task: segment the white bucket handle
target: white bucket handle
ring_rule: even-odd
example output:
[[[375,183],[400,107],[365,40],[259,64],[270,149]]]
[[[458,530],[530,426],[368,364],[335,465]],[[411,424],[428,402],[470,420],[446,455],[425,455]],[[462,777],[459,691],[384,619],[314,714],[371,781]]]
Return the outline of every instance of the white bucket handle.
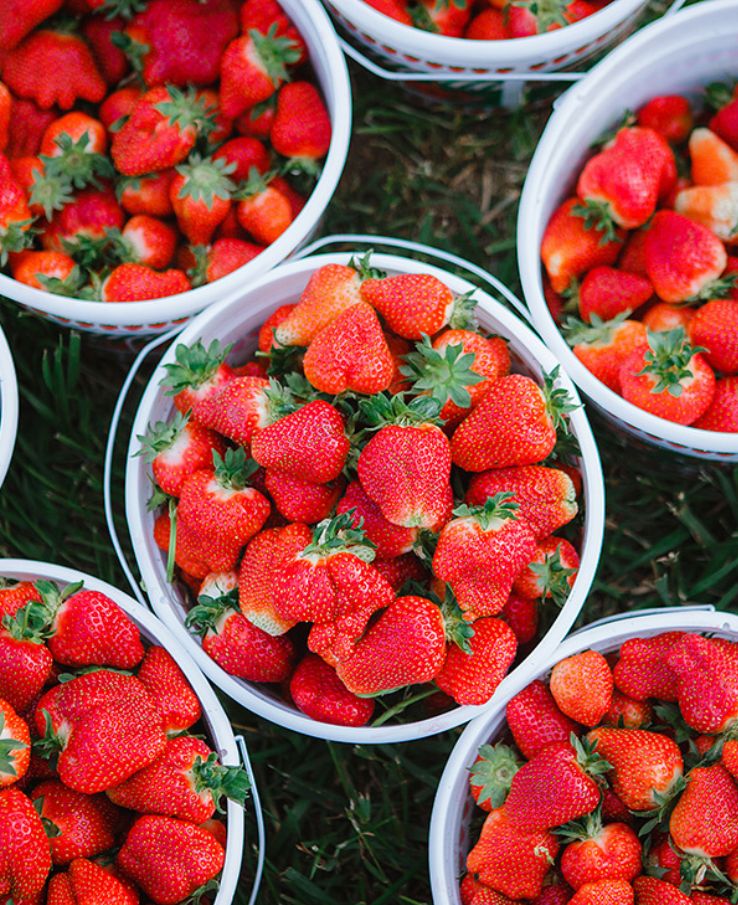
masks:
[[[715,606],[710,604],[690,604],[685,606],[667,607],[657,607],[634,611],[623,612],[610,615],[591,622],[571,633],[570,637],[600,626],[618,623],[643,616],[660,615],[674,615],[682,613],[716,612]]]
[[[251,797],[257,825],[257,862],[251,895],[248,901],[248,905],[255,905],[260,888],[265,864],[266,852],[266,828],[258,788],[245,739],[242,735],[236,735],[235,739],[243,765],[249,778],[251,789]]]
[[[294,257],[302,259],[328,246],[346,243],[370,247],[380,245],[409,251],[455,265],[475,275],[503,297],[528,324],[532,326],[532,318],[527,307],[504,283],[482,268],[466,259],[447,251],[409,240],[378,235],[360,234],[333,234],[316,240],[299,251]]]

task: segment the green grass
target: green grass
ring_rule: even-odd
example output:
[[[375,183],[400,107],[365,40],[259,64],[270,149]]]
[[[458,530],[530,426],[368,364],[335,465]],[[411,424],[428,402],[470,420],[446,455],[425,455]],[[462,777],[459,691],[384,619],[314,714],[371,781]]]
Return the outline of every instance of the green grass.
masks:
[[[457,732],[407,746],[371,748],[330,745],[281,730],[228,703],[230,717],[248,739],[262,793],[269,835],[268,869],[260,901],[269,905],[425,905],[431,901],[426,866],[427,829],[435,788]],[[356,129],[349,165],[324,229],[405,236],[447,248],[485,266],[514,286],[516,282],[513,235],[518,194],[545,112],[485,115],[430,112],[399,102],[387,104],[388,88],[362,76],[355,79]],[[2,322],[14,352],[22,396],[19,440],[9,476],[0,494],[0,554],[37,558],[74,566],[125,587],[106,532],[102,511],[102,460],[110,413],[131,358],[89,337],[79,338],[2,304]],[[593,418],[607,479],[607,534],[600,572],[582,620],[587,621],[616,611],[700,601],[735,610],[738,605],[738,469],[702,465],[626,444]],[[249,821],[242,903],[247,897],[255,828]],[[118,460],[116,496],[122,500],[121,464]]]

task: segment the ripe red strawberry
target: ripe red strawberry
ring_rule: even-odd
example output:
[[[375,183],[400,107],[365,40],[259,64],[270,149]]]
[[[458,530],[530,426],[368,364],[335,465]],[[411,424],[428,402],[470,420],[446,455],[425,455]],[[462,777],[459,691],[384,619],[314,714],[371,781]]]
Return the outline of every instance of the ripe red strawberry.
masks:
[[[0,266],[4,266],[7,262],[9,253],[23,251],[30,243],[29,229],[31,224],[32,218],[25,192],[17,180],[6,157],[0,153]]]
[[[245,266],[263,251],[262,246],[236,238],[219,238],[206,250],[202,258],[196,260],[195,271],[188,273],[195,286],[210,282],[214,282]]]
[[[515,593],[531,599],[552,599],[556,605],[560,606],[564,604],[575,581],[580,562],[579,556],[573,545],[567,540],[557,537],[549,537],[540,541],[534,558],[515,580],[513,587]]]
[[[522,764],[514,749],[510,746],[499,743],[495,745],[483,745],[480,749],[469,776],[470,791],[478,806],[488,812],[502,807],[509,791],[512,779]]]
[[[524,832],[509,815],[505,806],[491,812],[486,819],[478,842],[468,854],[467,867],[471,874],[478,876],[480,882],[516,900],[522,897],[533,898],[541,893],[544,880],[559,850],[559,843],[554,835],[546,831]]]
[[[304,358],[304,370],[306,378],[318,391],[332,395],[349,392],[371,395],[388,389],[394,376],[394,360],[374,309],[365,303],[359,303],[342,312],[319,332],[312,340]]]
[[[615,688],[613,692],[610,708],[603,718],[604,724],[617,728],[636,729],[647,728],[653,721],[654,714],[651,705],[643,701],[637,701],[623,694]]]
[[[155,482],[166,494],[178,497],[187,478],[197,471],[212,466],[214,451],[222,456],[225,451],[225,445],[219,435],[177,411],[170,422],[160,422],[150,425],[145,435],[140,435],[141,449],[137,455],[144,455],[151,464]]]
[[[641,876],[636,879],[633,884],[636,897],[636,905],[689,905],[692,900],[676,887],[655,877]]]
[[[530,760],[543,750],[547,745],[567,742],[573,734],[579,731],[578,725],[560,711],[547,685],[537,679],[507,703],[506,716],[508,725],[516,744],[524,756]]]
[[[4,152],[8,146],[9,138],[9,130],[12,114],[14,101],[7,87],[0,81],[0,152]]]
[[[186,899],[218,875],[224,865],[224,849],[208,831],[188,822],[161,816],[142,816],[132,826],[116,859],[116,864],[126,877],[133,881],[158,905],[175,905]]]
[[[66,865],[78,858],[90,858],[114,847],[122,815],[105,795],[90,796],[73,790],[56,780],[49,780],[35,786],[30,796],[49,836],[52,860],[55,866]]]
[[[420,343],[416,343],[414,351],[404,357],[400,372],[411,379],[413,392],[429,394],[442,405],[440,417],[447,424],[457,424],[485,394],[493,382],[510,373],[510,356],[506,342],[499,337],[488,338],[468,330],[446,330],[432,342],[427,335]]]
[[[597,806],[601,797],[600,787],[595,778],[605,772],[610,767],[587,743],[573,737],[571,742],[562,742],[550,744],[537,754],[515,774],[505,806],[506,812],[512,824],[523,832],[536,832],[551,829],[591,813]]]
[[[568,905],[573,891],[564,883],[554,881],[551,885],[545,886],[540,895],[532,901],[532,905]]]
[[[335,670],[317,655],[307,654],[297,666],[290,680],[289,692],[297,707],[310,718],[318,721],[337,725],[358,727],[366,725],[371,719],[375,706],[373,700],[359,697],[348,691],[336,674]]]
[[[246,111],[236,118],[234,124],[237,132],[242,136],[257,138],[264,140],[269,138],[270,133],[276,112],[276,99],[274,95],[268,100]]]
[[[194,398],[192,410],[193,418],[200,424],[248,448],[255,432],[268,426],[272,420],[294,411],[295,405],[292,395],[278,384],[259,377],[237,376],[220,382],[200,398]]]
[[[205,103],[197,100],[191,92],[185,93],[173,86],[166,87],[162,86],[149,90],[139,99],[125,124],[113,136],[111,154],[117,170],[125,176],[141,176],[170,169],[185,160],[193,148],[199,134],[208,131],[211,125]]]
[[[127,222],[122,231],[123,244],[127,251],[131,262],[138,263],[157,270],[166,269],[171,262],[175,252],[178,236],[175,229],[168,224],[156,218],[146,215],[139,215],[133,217]]]
[[[14,255],[11,264],[11,271],[14,279],[34,288],[43,289],[48,285],[48,280],[75,281],[76,265],[74,259],[64,253],[43,251],[32,251],[28,250]]]
[[[713,397],[709,407],[702,416],[693,422],[693,426],[701,429],[726,432],[738,432],[738,376],[731,376],[717,379]]]
[[[166,395],[173,396],[175,406],[182,414],[194,409],[198,403],[203,403],[223,385],[233,378],[233,369],[224,361],[231,347],[223,347],[215,340],[206,348],[200,340],[189,347],[179,343],[175,351],[175,362],[165,365],[166,375],[161,382],[166,391]]]
[[[648,854],[644,858],[644,867],[647,873],[675,886],[680,886],[682,881],[681,872],[682,856],[676,850],[670,838],[667,834],[649,847]]]
[[[133,215],[142,214],[157,217],[167,217],[173,215],[173,209],[170,197],[170,186],[175,174],[174,169],[167,169],[156,173],[134,177],[121,177],[117,184],[117,191],[121,205],[128,214]]]
[[[181,569],[185,576],[190,576],[193,580],[204,579],[211,571],[210,567],[202,560],[198,542],[186,525],[177,525],[175,532],[168,512],[163,512],[156,518],[153,531],[155,541],[158,547],[169,556],[172,543],[174,547],[174,559],[177,566]]]
[[[624,361],[637,349],[641,348],[646,342],[646,328],[641,322],[627,319],[624,313],[608,321],[602,322],[596,315],[592,315],[592,324],[588,326],[574,319],[569,319],[564,325],[565,336],[575,355],[598,379],[615,392],[620,392],[620,370]]]
[[[287,230],[296,217],[289,197],[269,174],[263,177],[253,168],[250,178],[239,190],[236,196],[237,201],[236,214],[239,225],[256,241],[264,245],[272,244]]]
[[[471,40],[503,40],[510,37],[510,32],[507,26],[504,13],[500,9],[490,8],[481,11],[472,19],[466,29],[464,37]]]
[[[641,844],[634,830],[622,823],[612,823],[604,826],[600,815],[594,815],[585,819],[581,826],[575,825],[567,829],[564,838],[568,843],[562,854],[561,873],[568,884],[577,891],[585,885],[605,880],[618,880],[630,882],[641,873]]]
[[[669,822],[669,831],[676,845],[683,851],[703,857],[711,858],[720,857],[728,854],[738,847],[738,790],[729,772],[719,763],[709,767],[696,767],[690,772],[687,785],[671,815]]]
[[[738,372],[738,301],[730,299],[717,299],[709,301],[698,309],[689,323],[688,332],[692,344],[705,348],[704,357],[712,368],[725,374],[733,374]]]
[[[283,86],[278,92],[276,112],[270,135],[271,144],[277,153],[288,158],[297,158],[312,161],[325,157],[330,149],[332,130],[330,115],[320,93],[313,84],[303,81],[297,81]]]
[[[730,905],[730,899],[723,897],[715,896],[696,890],[692,892],[689,901],[694,905]]]
[[[672,739],[660,733],[625,729],[596,728],[586,736],[596,747],[597,753],[611,765],[612,773],[610,777],[613,791],[631,811],[648,811],[659,806],[682,787],[683,760],[679,748]]]
[[[157,646],[151,646],[147,650],[136,676],[146,689],[163,717],[165,732],[170,735],[189,729],[201,718],[202,710],[199,700],[180,668],[169,653],[164,648]]]
[[[281,37],[286,37],[292,40],[300,52],[299,64],[308,61],[309,52],[304,39],[291,20],[285,13],[281,5],[275,0],[247,0],[242,5],[240,14],[241,22],[241,31],[246,34],[249,30],[254,29],[263,34],[267,34],[270,28],[276,25],[276,36]]]
[[[337,675],[349,690],[358,695],[374,695],[388,692],[407,685],[419,684],[432,681],[441,671],[446,655],[446,645],[444,621],[440,608],[428,599],[405,595],[393,601],[355,646],[351,655],[338,662]]]
[[[119,130],[130,115],[143,94],[142,90],[136,86],[128,86],[111,92],[101,104],[98,109],[98,116],[101,123],[111,132]]]
[[[225,142],[213,155],[213,160],[222,160],[227,164],[232,164],[235,168],[231,174],[233,179],[239,181],[248,179],[253,167],[263,176],[269,170],[271,161],[270,153],[264,143],[256,138],[238,137]]]
[[[282,84],[288,80],[288,67],[299,62],[302,54],[296,42],[288,37],[278,37],[276,22],[265,35],[253,28],[230,43],[221,57],[220,105],[225,116],[234,119],[247,110],[269,99]]]
[[[719,278],[725,269],[727,261],[725,249],[719,239],[705,227],[677,213],[661,209],[655,215],[646,236],[645,249],[647,275],[657,295],[663,300],[669,302],[684,301],[693,297],[708,298],[713,294],[711,284]]]
[[[710,99],[717,112],[712,116],[708,124],[710,129],[716,133],[734,149],[738,151],[738,97],[736,97],[735,90],[731,91],[727,86],[717,84],[715,91],[709,92],[708,96],[712,95]]]
[[[502,610],[510,594],[514,580],[535,554],[536,546],[534,535],[525,521],[517,517],[515,504],[510,501],[508,494],[500,494],[488,499],[484,506],[470,508],[464,505],[453,510],[456,517],[444,526],[440,534],[433,559],[433,574],[450,585],[467,620],[471,621],[482,616],[494,616]]]
[[[629,313],[638,308],[651,298],[653,291],[650,283],[646,278],[635,273],[610,267],[596,267],[589,271],[582,281],[578,294],[579,315],[586,322],[590,322],[593,313],[603,320],[609,320],[626,311]]]
[[[28,725],[16,712],[10,703],[0,698],[0,788],[14,784],[23,778],[27,772],[29,767],[31,754],[31,741]]]
[[[530,599],[519,596],[513,593],[509,598],[500,614],[501,618],[510,625],[520,645],[527,645],[537,637],[538,633],[540,617],[540,601],[536,599]]]
[[[136,889],[111,871],[90,860],[80,858],[71,863],[67,872],[55,874],[49,883],[47,905],[138,905],[139,897]]]
[[[148,87],[171,84],[183,87],[190,85],[209,85],[218,80],[221,58],[228,44],[239,34],[238,16],[233,3],[228,0],[151,0],[131,21],[129,33],[147,48],[141,59],[143,79]]]
[[[416,24],[420,27],[450,37],[461,38],[472,14],[472,0],[419,0],[419,4],[414,10]]]
[[[32,581],[19,581],[14,583],[7,583],[0,587],[0,621],[6,616],[13,617],[21,609],[31,602],[41,602],[41,595]]]
[[[595,883],[585,884],[569,901],[568,905],[634,905],[634,895],[632,885],[622,880],[604,880]]]
[[[220,763],[217,754],[202,740],[193,736],[182,735],[168,740],[165,750],[159,758],[119,785],[107,790],[107,795],[114,804],[145,814],[158,814],[190,821],[199,824],[213,817],[217,809],[222,811],[222,799],[229,799],[243,805],[249,790],[249,779],[243,767],[225,766]]]
[[[19,44],[22,39],[41,23],[59,10],[62,5],[63,0],[35,0],[31,4],[27,0],[7,0],[0,10],[0,51],[10,50]]]
[[[216,228],[228,214],[231,206],[231,197],[236,185],[229,177],[235,166],[213,158],[202,158],[198,155],[192,155],[186,163],[176,167],[176,174],[170,186],[170,196],[179,227],[190,242],[194,244],[208,244]]]
[[[41,237],[41,243],[46,250],[70,253],[71,248],[82,248],[85,240],[108,240],[109,230],[120,230],[124,223],[124,215],[112,190],[88,188],[77,193],[72,201],[55,213],[49,224],[45,227]]]
[[[116,45],[114,35],[124,31],[127,21],[121,16],[109,15],[105,17],[99,16],[91,16],[82,21],[81,30],[92,51],[96,63],[101,74],[109,86],[115,86],[124,80],[130,71],[130,63],[122,49]]]
[[[673,304],[658,302],[647,310],[643,316],[642,323],[649,331],[660,332],[681,327],[688,331],[688,326],[695,313],[691,308]]]
[[[290,522],[301,522],[307,524],[313,524],[330,517],[346,483],[341,478],[324,484],[318,484],[303,480],[285,472],[267,469],[265,476],[265,485],[278,512]]]
[[[679,643],[683,636],[681,632],[665,632],[652,637],[629,639],[621,645],[619,659],[614,668],[614,677],[616,686],[621,692],[638,701],[644,701],[649,698],[656,698],[668,702],[676,702],[678,697],[677,676],[670,666],[668,660],[671,650]]]
[[[661,95],[651,99],[639,109],[637,115],[639,125],[654,130],[663,136],[666,140],[675,144],[680,144],[686,140],[692,130],[693,124],[693,114],[689,100],[683,95]]]
[[[404,527],[393,524],[385,518],[379,506],[367,495],[358,480],[349,484],[336,509],[338,515],[352,511],[353,523],[354,528],[362,528],[368,541],[375,546],[377,559],[394,559],[412,550],[419,530],[411,527]]]
[[[10,901],[20,905],[27,902],[31,905],[38,902],[51,868],[49,841],[40,818],[29,799],[16,788],[0,789],[0,894]]]
[[[715,392],[715,373],[704,358],[689,342],[682,327],[675,330],[648,334],[648,345],[634,350],[623,362],[619,372],[622,395],[629,402],[660,417],[682,424],[690,424],[699,418],[708,408]]]
[[[709,639],[693,634],[684,634],[669,652],[666,663],[675,676],[679,708],[684,720],[699,733],[717,734],[732,726],[738,719],[738,658],[732,645],[719,639]]]
[[[117,266],[102,284],[101,301],[113,302],[143,301],[167,297],[189,291],[192,287],[185,273],[176,269],[159,272],[140,264],[131,263]]]
[[[565,423],[562,418],[571,408],[566,391],[554,388],[555,374],[547,376],[544,389],[529,377],[514,373],[495,381],[479,403],[454,431],[451,445],[454,464],[466,470],[476,472],[515,465],[527,465],[540,462],[553,452],[557,437],[556,427]]]
[[[43,109],[48,109],[56,105],[68,111],[80,100],[100,103],[107,92],[107,87],[88,46],[80,36],[60,30],[41,29],[28,36],[21,44],[7,54],[3,67],[3,80],[14,95],[32,100]],[[46,78],[49,71],[54,73],[54,79]]]
[[[295,650],[292,641],[286,637],[273,637],[246,619],[238,609],[238,599],[235,593],[222,593],[206,583],[195,607],[188,613],[186,625],[202,636],[203,650],[229,674],[247,681],[276,683],[285,681],[292,672]]]
[[[9,133],[8,143],[5,152],[10,159],[38,154],[44,130],[58,117],[58,112],[54,110],[42,110],[31,100],[15,98],[13,102],[13,128]]]
[[[385,519],[396,525],[409,528],[427,528],[436,530],[450,518],[453,502],[450,484],[451,464],[451,447],[448,439],[436,422],[439,407],[436,402],[425,397],[418,397],[406,404],[400,396],[391,397],[383,394],[361,402],[362,416],[376,432],[359,454],[357,471],[363,490],[379,507]]]
[[[44,643],[45,637],[46,621],[37,604],[31,602],[15,612],[13,616],[3,615],[0,631],[0,696],[21,714],[27,711],[51,676],[53,664],[52,655]]]
[[[513,500],[519,507],[517,514],[520,519],[525,520],[534,532],[537,541],[547,537],[576,517],[578,509],[575,489],[570,477],[563,470],[535,465],[495,469],[472,475],[465,499],[470,506],[481,506],[490,497],[502,492],[513,493]]]
[[[572,281],[596,266],[608,266],[614,264],[622,247],[623,233],[616,229],[614,237],[596,227],[586,228],[584,219],[573,211],[581,204],[579,198],[569,198],[553,214],[545,230],[541,247],[541,256],[553,290],[558,293],[564,292],[570,285]]]
[[[418,558],[410,553],[390,559],[375,559],[374,564],[375,569],[387,580],[397,594],[408,581],[425,582],[429,576]]]
[[[500,619],[482,618],[475,621],[473,629],[475,634],[468,640],[469,653],[455,644],[450,645],[444,665],[435,680],[438,687],[461,705],[477,705],[487,703],[513,664],[517,650],[517,640],[513,631],[508,624]]]
[[[573,720],[587,726],[596,726],[607,712],[611,704],[613,688],[613,676],[605,657],[597,651],[587,650],[560,661],[553,668],[550,681],[550,690],[560,710]]]
[[[364,0],[368,5],[387,16],[405,25],[412,26],[414,23],[407,10],[407,4],[406,0]]]
[[[360,289],[362,299],[370,304],[377,310],[393,333],[410,340],[421,340],[424,335],[432,336],[448,325],[454,329],[465,329],[473,323],[473,313],[476,303],[471,296],[455,296],[450,289],[437,278],[429,274],[400,274],[396,276],[366,279]]]

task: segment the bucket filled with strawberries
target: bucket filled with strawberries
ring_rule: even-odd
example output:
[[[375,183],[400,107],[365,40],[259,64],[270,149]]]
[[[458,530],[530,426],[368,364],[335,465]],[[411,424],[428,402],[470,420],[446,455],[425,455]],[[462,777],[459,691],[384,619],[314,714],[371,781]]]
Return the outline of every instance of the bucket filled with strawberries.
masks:
[[[738,217],[738,99],[734,86],[738,65],[738,5],[730,0],[720,0],[688,10],[649,27],[607,58],[565,98],[549,122],[530,169],[522,199],[518,228],[519,263],[525,295],[540,333],[598,409],[620,429],[647,442],[688,455],[718,460],[738,461],[738,259],[735,255]]]
[[[0,566],[3,581],[0,596],[0,896],[16,903],[67,905],[73,902],[170,905],[194,900],[229,905],[237,889],[244,844],[244,807],[251,785],[239,757],[230,723],[206,679],[167,629],[142,606],[105,583],[65,568],[24,560],[2,560]]]
[[[309,735],[351,742],[384,742],[420,738],[460,724],[475,716],[520,662],[563,638],[578,613],[597,567],[603,527],[603,485],[596,447],[571,383],[536,336],[499,302],[457,276],[406,257],[320,255],[281,266],[244,295],[201,314],[169,349],[149,383],[134,422],[126,478],[126,515],[136,558],[151,603],[215,684],[247,708],[281,725]]]
[[[542,669],[511,686],[486,715],[469,726],[457,744],[440,783],[432,817],[430,863],[434,901],[440,905],[505,905],[517,901],[541,905],[726,905],[735,901],[738,881],[738,761],[734,727],[738,711],[738,618],[689,606],[593,626],[570,637]]]
[[[236,290],[286,258],[313,233],[334,193],[347,156],[351,117],[351,95],[344,58],[328,16],[316,0],[77,0],[62,8],[61,0],[2,3],[0,18],[0,292],[40,314],[82,330],[113,335],[162,332]]]

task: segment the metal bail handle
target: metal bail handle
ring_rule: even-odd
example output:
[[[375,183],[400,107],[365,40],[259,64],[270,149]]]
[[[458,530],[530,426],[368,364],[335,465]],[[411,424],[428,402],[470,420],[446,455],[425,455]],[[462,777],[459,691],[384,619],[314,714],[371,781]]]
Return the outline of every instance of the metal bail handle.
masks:
[[[408,251],[426,256],[443,262],[452,264],[473,274],[504,298],[527,323],[532,325],[532,318],[526,306],[507,286],[494,276],[479,266],[455,254],[420,243],[399,238],[365,234],[335,234],[318,239],[299,251],[295,257],[302,259],[325,247],[340,244],[352,244],[370,247],[377,245]]]
[[[251,895],[248,901],[248,905],[255,905],[261,885],[265,863],[266,853],[266,828],[259,794],[252,765],[245,740],[242,735],[237,735],[235,739],[243,765],[248,775],[251,786],[251,796],[254,806],[254,812],[257,825],[257,865]]]

